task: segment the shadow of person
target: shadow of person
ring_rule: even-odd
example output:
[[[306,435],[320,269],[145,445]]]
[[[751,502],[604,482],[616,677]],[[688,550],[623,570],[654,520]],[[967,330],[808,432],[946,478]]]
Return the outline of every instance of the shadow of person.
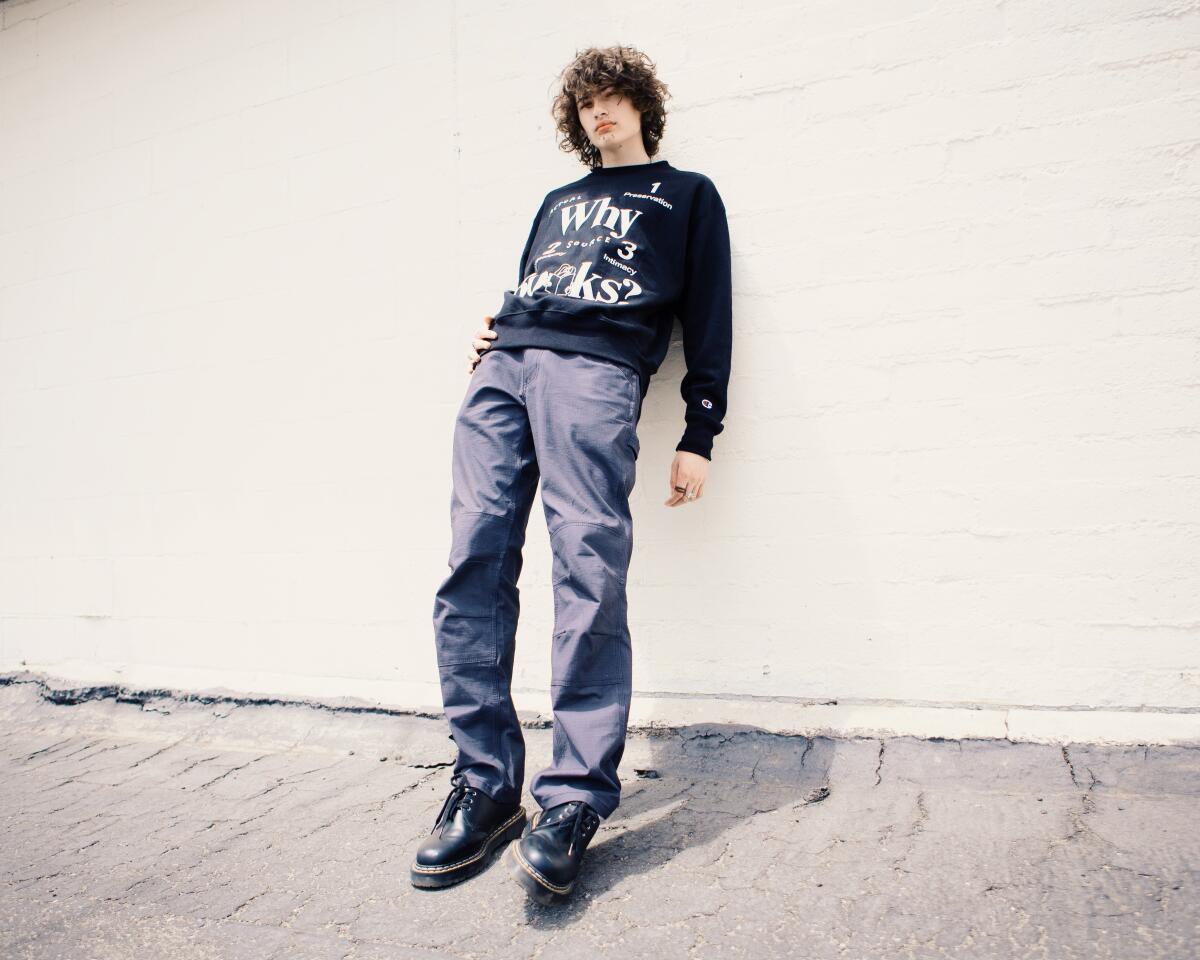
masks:
[[[622,768],[622,801],[617,811],[606,820],[588,848],[579,880],[569,899],[549,907],[528,901],[527,921],[550,928],[569,925],[589,908],[589,901],[629,879],[668,865],[712,865],[728,853],[729,846],[716,843],[722,836],[756,816],[787,808],[798,822],[804,819],[804,808],[829,796],[829,771],[837,745],[829,738],[779,735],[748,725],[698,724],[643,736],[634,762]]]

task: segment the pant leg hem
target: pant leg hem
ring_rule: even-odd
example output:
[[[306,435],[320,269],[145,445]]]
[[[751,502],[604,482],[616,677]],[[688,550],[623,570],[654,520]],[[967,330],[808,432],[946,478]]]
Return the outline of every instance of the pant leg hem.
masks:
[[[512,800],[501,801],[496,798],[503,795],[502,791],[497,791],[493,785],[488,785],[474,778],[472,775],[464,773],[462,775],[467,784],[489,797],[494,803],[503,806],[519,803],[520,799],[519,791]]]
[[[585,791],[575,790],[569,790],[556,793],[543,799],[537,798],[539,805],[544,810],[569,801],[578,800],[585,801],[599,814],[602,819],[606,819],[616,811],[617,804],[599,799],[596,795]]]

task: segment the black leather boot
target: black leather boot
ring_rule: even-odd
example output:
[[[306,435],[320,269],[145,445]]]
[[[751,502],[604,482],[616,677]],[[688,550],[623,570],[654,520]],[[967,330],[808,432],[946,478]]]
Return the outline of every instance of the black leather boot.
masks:
[[[508,860],[509,870],[532,898],[542,903],[555,903],[572,891],[581,868],[585,852],[601,821],[599,814],[585,802],[576,800],[563,803],[537,813],[518,841],[511,845]]]
[[[481,871],[487,864],[493,852],[520,836],[526,825],[526,810],[519,804],[500,805],[483,792],[469,785],[461,774],[455,774],[451,779],[452,786],[428,838],[424,840],[416,853],[410,872],[412,885],[422,888],[440,888],[462,881]]]

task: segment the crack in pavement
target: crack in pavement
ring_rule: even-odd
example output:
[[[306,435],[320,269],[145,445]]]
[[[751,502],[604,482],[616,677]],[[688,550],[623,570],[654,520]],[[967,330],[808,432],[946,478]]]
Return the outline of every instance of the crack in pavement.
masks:
[[[63,740],[63,708],[19,703],[15,688],[0,688],[0,710],[9,709],[0,790],[7,858],[0,866],[0,929],[27,928],[44,944],[36,957],[114,954],[116,943],[155,957],[154,927],[196,920],[208,955],[378,957],[391,951],[508,960],[569,955],[573,949],[655,956],[855,956],[855,960],[977,953],[988,941],[1011,956],[1072,956],[1081,930],[1100,922],[1115,956],[1179,956],[1197,920],[1200,848],[1187,813],[1197,793],[1195,751],[1087,747],[909,738],[776,737],[763,731],[711,724],[657,736],[630,735],[621,810],[602,826],[575,897],[564,909],[530,907],[503,868],[492,865],[467,884],[434,893],[412,889],[407,873],[411,844],[426,834],[434,783],[445,776],[443,723],[384,726],[264,711],[213,720],[209,710],[146,710],[131,703],[103,719],[106,738],[98,739],[84,710],[76,734]],[[551,756],[553,728],[530,735],[530,762]],[[460,931],[446,931],[438,922],[469,909],[474,920]],[[398,757],[397,742],[413,763],[365,763],[381,752]],[[171,744],[145,744],[146,727],[171,732]],[[333,743],[359,750],[357,759],[331,755]],[[113,735],[127,709],[134,736]],[[898,774],[882,781],[884,763],[894,764]],[[632,777],[631,770],[656,770],[655,778]],[[1033,807],[1037,793],[1054,802]]]

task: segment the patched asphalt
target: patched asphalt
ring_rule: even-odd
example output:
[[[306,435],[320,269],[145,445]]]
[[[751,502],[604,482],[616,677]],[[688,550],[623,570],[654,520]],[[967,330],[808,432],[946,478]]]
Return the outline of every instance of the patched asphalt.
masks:
[[[464,884],[436,892],[412,888],[407,868],[447,794],[455,752],[443,718],[333,705],[99,688],[71,690],[25,673],[0,678],[0,957],[10,960],[157,958],[333,958],[722,958],[1194,958],[1200,954],[1200,748],[1049,745],[992,740],[844,739],[792,737],[723,724],[631,731],[622,765],[623,801],[592,841],[574,897],[552,908],[530,902],[499,860]],[[526,717],[527,780],[550,759],[551,729]]]

